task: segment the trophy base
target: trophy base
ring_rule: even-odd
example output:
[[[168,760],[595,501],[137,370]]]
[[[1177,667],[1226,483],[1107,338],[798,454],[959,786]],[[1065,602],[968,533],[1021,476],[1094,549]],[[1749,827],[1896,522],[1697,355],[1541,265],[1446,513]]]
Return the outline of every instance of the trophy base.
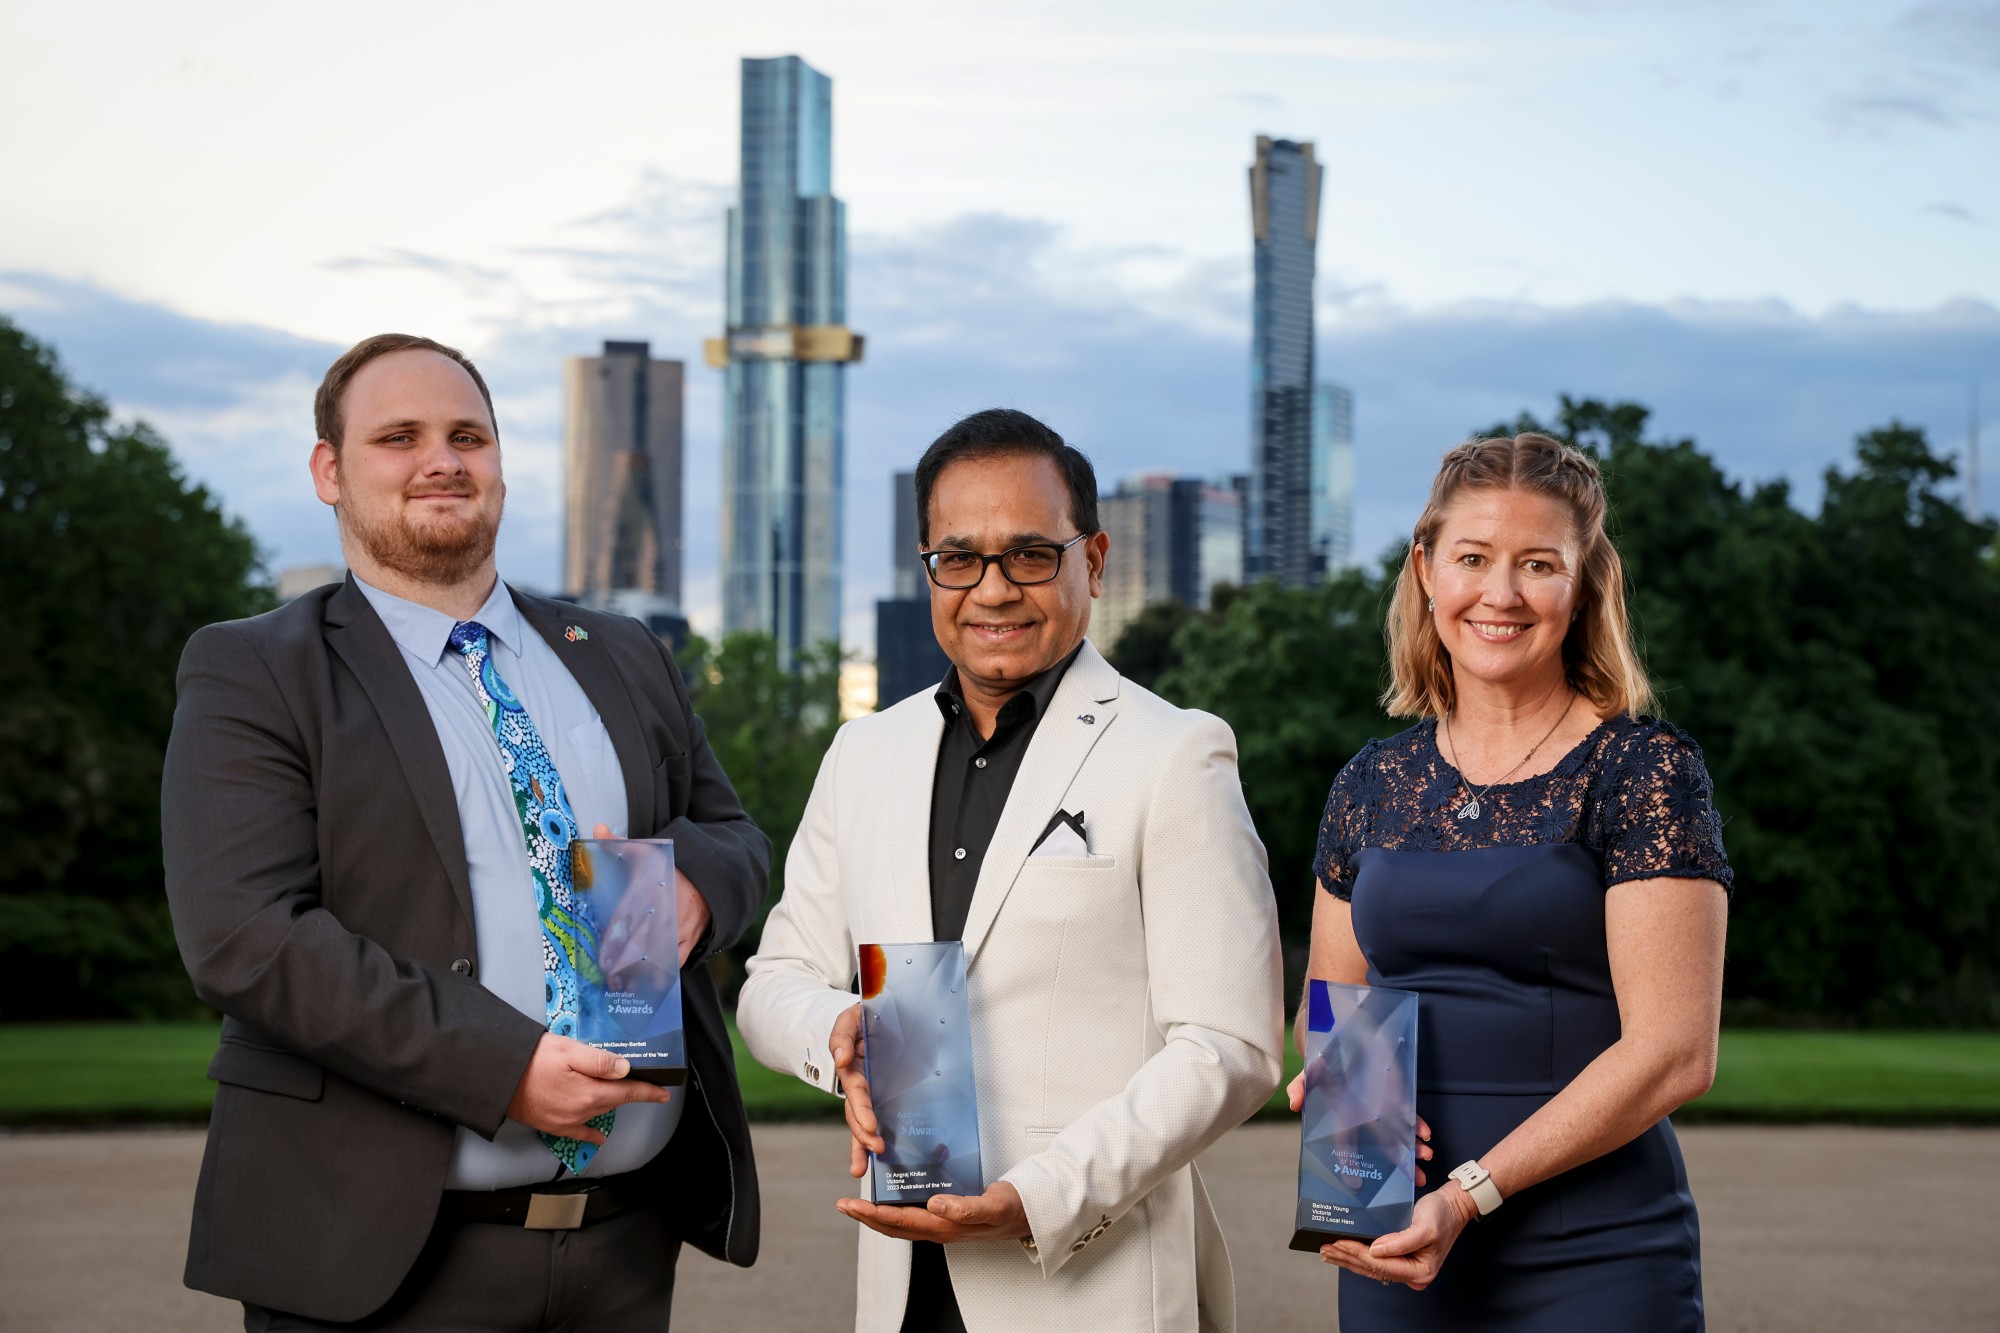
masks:
[[[952,1197],[982,1195],[984,1187],[975,1182],[955,1182],[948,1186],[906,1188],[891,1195],[878,1195],[871,1200],[880,1206],[889,1207],[903,1206],[924,1209],[930,1198],[941,1195]]]
[[[985,1187],[975,1170],[952,1170],[947,1166],[910,1168],[889,1166],[871,1157],[870,1198],[879,1205],[921,1208],[934,1196],[976,1196],[982,1194]],[[900,1184],[891,1184],[891,1175],[901,1180]]]
[[[1289,1250],[1316,1253],[1325,1245],[1344,1240],[1354,1240],[1365,1244],[1402,1228],[1359,1229],[1330,1232],[1309,1228],[1297,1229],[1289,1244]]]
[[[647,1067],[633,1064],[627,1076],[628,1079],[646,1082],[654,1085],[674,1087],[683,1085],[687,1079],[687,1068],[683,1066],[667,1066]]]

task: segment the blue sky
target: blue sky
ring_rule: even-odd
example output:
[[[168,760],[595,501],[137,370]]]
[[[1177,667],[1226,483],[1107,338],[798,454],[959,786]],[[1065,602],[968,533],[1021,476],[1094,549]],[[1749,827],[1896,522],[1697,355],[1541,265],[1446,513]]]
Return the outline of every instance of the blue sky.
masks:
[[[340,346],[385,327],[427,332],[468,348],[496,386],[512,491],[501,556],[510,578],[546,589],[557,581],[561,358],[628,337],[689,361],[687,596],[698,625],[714,618],[721,402],[698,346],[721,322],[721,217],[734,181],[737,58],[796,51],[835,78],[835,187],[849,206],[851,313],[870,355],[849,377],[848,638],[867,645],[870,602],[886,588],[888,477],[958,414],[1002,402],[1039,413],[1092,455],[1107,483],[1143,467],[1216,474],[1242,469],[1248,439],[1248,159],[1257,132],[1315,139],[1327,168],[1320,250],[1320,371],[1357,391],[1358,551],[1370,556],[1405,532],[1437,454],[1468,430],[1574,392],[1646,401],[1662,433],[1693,436],[1738,476],[1790,476],[1807,504],[1857,432],[1895,417],[1925,426],[1946,450],[1965,441],[1968,385],[1983,378],[1988,440],[2000,439],[2000,3],[1523,1],[1384,4],[1059,3],[762,5],[741,14],[669,4],[349,4],[335,23],[281,7],[195,1],[167,12],[85,3],[0,9],[0,138],[0,310],[56,345],[77,377],[163,429],[189,467],[252,525],[277,567],[333,557],[333,526],[305,483],[311,386]]]

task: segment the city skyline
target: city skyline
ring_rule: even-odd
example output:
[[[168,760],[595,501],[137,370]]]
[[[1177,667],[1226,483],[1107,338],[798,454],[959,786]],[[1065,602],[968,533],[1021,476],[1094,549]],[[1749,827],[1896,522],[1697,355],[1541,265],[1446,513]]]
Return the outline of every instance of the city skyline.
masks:
[[[1241,583],[1244,560],[1242,496],[1235,490],[1204,479],[1157,473],[1130,476],[1100,497],[1100,520],[1110,539],[1101,598],[1094,604],[1089,636],[1108,654],[1124,631],[1147,606],[1172,601],[1197,610],[1208,609],[1217,586]]]
[[[1985,433],[2000,429],[2000,276],[1985,259],[2000,212],[2000,98],[1989,32],[1958,5],[1757,3],[1727,7],[1442,4],[1426,12],[1243,5],[1224,17],[1183,8],[1083,2],[1058,12],[1001,3],[975,25],[913,5],[851,21],[782,2],[756,15],[631,13],[616,43],[560,42],[503,4],[471,26],[417,15],[396,30],[411,60],[468,60],[493,70],[468,132],[411,154],[411,135],[465,120],[463,98],[437,84],[404,89],[394,123],[353,116],[355,88],[332,71],[365,67],[377,37],[366,0],[338,32],[277,10],[238,23],[204,0],[188,11],[130,14],[112,40],[75,10],[0,20],[0,114],[44,129],[0,142],[0,170],[29,183],[0,221],[0,309],[57,347],[80,381],[162,430],[186,469],[244,518],[279,567],[335,558],[332,520],[302,483],[312,385],[342,347],[383,328],[423,332],[468,349],[494,385],[511,488],[500,556],[511,580],[556,591],[563,573],[561,359],[625,337],[687,361],[723,326],[721,214],[735,190],[738,56],[797,50],[840,81],[841,196],[851,203],[852,322],[870,331],[869,371],[849,383],[846,640],[861,647],[890,575],[878,556],[889,497],[880,483],[958,415],[1001,402],[1035,412],[1089,452],[1107,480],[1145,469],[1208,476],[1243,467],[1249,304],[1243,147],[1258,132],[1314,138],[1329,162],[1318,300],[1317,356],[1360,401],[1369,455],[1354,494],[1352,553],[1371,562],[1408,530],[1436,455],[1465,433],[1576,392],[1644,401],[1662,437],[1693,436],[1740,479],[1784,479],[1807,508],[1858,430],[1895,418],[1922,424],[1947,455],[1964,447],[1968,384],[1984,376]],[[696,370],[687,385],[685,603],[706,634],[720,627],[721,377]],[[304,69],[282,57],[305,39],[327,59]],[[147,200],[145,244],[131,244],[131,198]]]

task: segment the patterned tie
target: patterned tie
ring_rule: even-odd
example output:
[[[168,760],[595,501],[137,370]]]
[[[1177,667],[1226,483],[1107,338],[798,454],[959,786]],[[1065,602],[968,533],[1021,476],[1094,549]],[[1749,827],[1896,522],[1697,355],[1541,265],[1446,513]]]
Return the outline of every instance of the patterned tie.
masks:
[[[525,708],[496,671],[489,657],[489,631],[476,621],[456,624],[448,642],[465,662],[498,743],[502,762],[508,773],[528,851],[542,929],[547,1021],[550,1032],[575,1038],[579,1008],[579,979],[601,984],[597,962],[597,934],[588,902],[573,895],[570,845],[580,831],[553,760]],[[597,1151],[597,1145],[541,1132],[540,1138],[572,1173],[582,1173]],[[608,1136],[613,1126],[615,1111],[608,1111],[586,1122]]]

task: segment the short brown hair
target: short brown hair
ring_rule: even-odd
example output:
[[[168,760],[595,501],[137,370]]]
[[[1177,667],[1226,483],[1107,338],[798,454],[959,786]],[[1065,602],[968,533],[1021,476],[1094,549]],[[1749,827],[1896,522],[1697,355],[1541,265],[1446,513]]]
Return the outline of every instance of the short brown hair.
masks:
[[[1530,432],[1510,437],[1480,438],[1465,442],[1446,453],[1414,532],[1412,545],[1396,583],[1385,628],[1392,681],[1381,702],[1393,716],[1442,717],[1456,702],[1449,657],[1438,635],[1416,567],[1435,546],[1447,507],[1464,491],[1476,489],[1515,490],[1556,499],[1569,511],[1581,554],[1581,578],[1575,619],[1563,642],[1563,656],[1568,682],[1603,714],[1649,712],[1655,705],[1650,681],[1635,646],[1626,605],[1623,564],[1604,528],[1608,503],[1600,471],[1587,454],[1548,435]]]
[[[345,352],[328,369],[314,398],[314,422],[318,439],[325,440],[337,453],[341,447],[345,423],[342,402],[347,387],[361,368],[378,357],[406,350],[427,350],[441,355],[460,365],[472,379],[486,403],[490,417],[494,417],[492,396],[478,369],[461,351],[426,337],[397,333],[382,333],[363,339]]]

